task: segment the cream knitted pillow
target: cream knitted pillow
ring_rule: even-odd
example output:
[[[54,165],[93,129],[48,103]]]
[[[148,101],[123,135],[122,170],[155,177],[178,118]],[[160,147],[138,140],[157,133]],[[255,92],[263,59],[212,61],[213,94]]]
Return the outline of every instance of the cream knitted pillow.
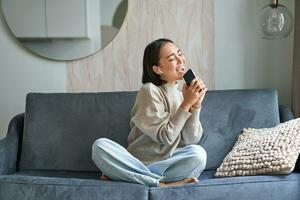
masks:
[[[278,125],[274,127],[270,128],[255,129],[253,128],[244,129],[242,134],[238,138],[230,153],[225,157],[222,163],[217,170],[215,177],[242,176],[264,174],[287,174],[292,172],[300,152],[300,118],[297,118]]]

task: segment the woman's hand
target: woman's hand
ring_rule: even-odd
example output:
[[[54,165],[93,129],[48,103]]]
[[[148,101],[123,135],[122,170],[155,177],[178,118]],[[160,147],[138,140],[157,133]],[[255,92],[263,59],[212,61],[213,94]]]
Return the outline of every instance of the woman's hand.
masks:
[[[198,79],[195,84],[199,85],[197,86],[201,88],[200,91],[200,97],[196,103],[192,105],[192,108],[197,109],[201,107],[202,105],[203,100],[205,96],[207,89],[206,85],[204,83],[201,79]]]
[[[192,107],[196,109],[200,107],[203,100],[206,92],[207,90],[206,86],[203,82],[199,77],[195,77],[197,78],[193,79],[189,87],[188,88],[186,84],[183,85],[183,91],[182,89],[184,99],[181,105],[181,106],[184,110],[189,111],[191,107]],[[200,91],[201,89],[201,93]]]
[[[197,109],[201,107],[202,106],[202,102],[205,96],[207,89],[206,87],[202,89],[200,93],[200,97],[196,103],[192,105],[192,108]]]

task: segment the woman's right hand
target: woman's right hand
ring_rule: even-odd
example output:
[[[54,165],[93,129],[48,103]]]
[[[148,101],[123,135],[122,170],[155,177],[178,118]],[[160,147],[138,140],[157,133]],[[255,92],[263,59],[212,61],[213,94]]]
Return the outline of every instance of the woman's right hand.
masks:
[[[183,95],[183,99],[184,99],[181,105],[181,106],[184,110],[189,111],[192,106],[193,105],[198,101],[201,95],[200,92],[201,89],[205,87],[205,85],[202,86],[200,83],[204,84],[203,83],[199,77],[197,77],[193,79],[189,87],[185,84],[184,83],[182,91]]]

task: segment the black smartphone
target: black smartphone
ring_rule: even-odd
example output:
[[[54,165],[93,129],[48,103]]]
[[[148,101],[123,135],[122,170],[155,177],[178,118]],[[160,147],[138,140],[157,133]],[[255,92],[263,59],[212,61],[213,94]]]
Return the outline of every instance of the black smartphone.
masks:
[[[189,69],[183,76],[184,79],[187,85],[188,86],[189,86],[191,82],[195,77],[195,75],[191,69]]]

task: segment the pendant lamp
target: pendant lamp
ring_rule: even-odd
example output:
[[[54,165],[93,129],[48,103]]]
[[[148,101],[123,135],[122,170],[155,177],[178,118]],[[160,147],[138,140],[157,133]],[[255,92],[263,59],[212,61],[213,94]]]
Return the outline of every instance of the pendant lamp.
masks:
[[[288,9],[288,8],[280,4],[279,4],[278,0],[272,0],[270,4],[262,8],[259,12],[259,21],[261,32],[262,37],[266,39],[279,39],[288,37],[292,31],[293,27],[293,17],[291,13]]]

